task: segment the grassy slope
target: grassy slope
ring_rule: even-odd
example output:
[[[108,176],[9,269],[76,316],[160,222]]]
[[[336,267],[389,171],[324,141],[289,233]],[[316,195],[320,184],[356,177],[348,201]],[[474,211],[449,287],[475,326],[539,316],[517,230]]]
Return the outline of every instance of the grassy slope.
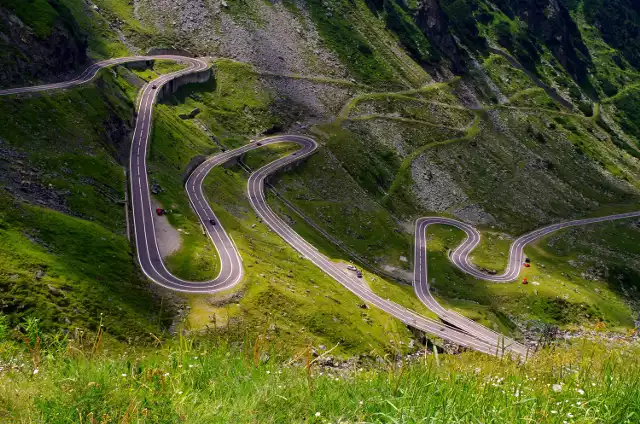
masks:
[[[176,97],[157,107],[149,159],[150,180],[158,182],[163,191],[155,196],[161,205],[171,211],[168,215],[171,224],[182,231],[182,248],[167,259],[167,264],[170,270],[183,278],[201,280],[214,277],[219,269],[219,263],[215,249],[202,233],[199,223],[188,202],[183,185],[183,179],[188,163],[198,155],[205,156],[219,151],[220,147],[209,136],[216,137],[220,145],[228,147],[236,146],[256,131],[255,127],[265,129],[272,125],[273,118],[268,114],[269,94],[263,92],[256,96],[257,78],[249,66],[226,60],[215,62],[216,80],[205,87],[186,87],[177,93]],[[196,120],[182,120],[177,116],[182,113],[188,113],[197,106],[201,111]]]
[[[438,297],[443,303],[462,308],[464,313],[473,313],[478,308],[473,302],[489,306],[490,312],[501,318],[503,314],[522,322],[537,320],[561,326],[571,327],[578,323],[590,328],[602,321],[613,330],[620,331],[633,326],[637,294],[635,285],[637,261],[633,259],[635,247],[630,252],[629,247],[638,241],[640,233],[628,223],[620,222],[560,232],[548,237],[525,249],[525,253],[532,259],[532,268],[523,268],[520,275],[529,279],[530,285],[513,284],[494,284],[480,281],[461,273],[448,262],[447,251],[455,246],[464,236],[460,231],[444,227],[429,230],[432,238],[429,242],[430,279],[434,284]],[[480,267],[499,270],[504,268],[510,241],[494,237],[487,240],[480,254],[474,252],[472,262]],[[495,252],[497,256],[487,257],[486,252]]]
[[[51,3],[45,0],[34,0],[26,1],[8,0],[2,5],[15,13],[24,24],[32,28],[37,36],[43,39],[50,35],[57,21],[65,20],[69,22],[75,20],[83,34],[88,38],[89,55],[96,58],[104,58],[128,55],[129,49],[118,39],[117,26],[109,25],[109,20],[116,16],[112,11],[126,4],[119,0],[105,0],[96,2],[101,8],[101,14],[94,11],[84,2],[76,0],[58,0],[64,10],[70,12],[71,16],[62,15]],[[121,23],[126,34],[136,39],[142,40],[150,35],[150,30],[142,27],[140,23],[128,17]],[[144,34],[143,38],[139,34]]]
[[[142,79],[147,82],[158,77],[160,75],[178,71],[187,67],[184,64],[167,60],[155,60],[150,67],[143,69],[134,69],[134,72]]]
[[[473,141],[473,150],[468,144],[424,143],[424,133],[409,131],[410,124],[401,120],[386,132],[403,134],[402,147],[391,154],[380,136],[371,136],[366,129],[372,127],[370,120],[361,128],[343,120],[342,128],[335,125],[317,126],[316,135],[329,151],[321,151],[305,165],[280,177],[277,188],[317,224],[377,265],[385,263],[407,267],[396,259],[401,255],[411,258],[411,239],[398,237],[394,217],[377,202],[368,200],[382,197],[397,212],[424,214],[412,202],[412,195],[407,190],[411,178],[401,171],[408,169],[416,155],[433,152],[446,162],[455,157],[455,169],[466,168],[466,174],[454,176],[477,199],[492,197],[489,193],[504,189],[505,185],[494,186],[503,176],[498,173],[493,176],[491,162],[495,163],[495,169],[502,169],[514,160],[514,153],[526,160],[526,156],[514,149],[512,140],[502,139],[488,123],[488,115],[478,114],[474,125],[467,130],[466,141]],[[612,145],[599,141],[605,137],[590,119],[554,113],[553,104],[543,109],[527,109],[528,105],[539,103],[540,90],[521,91],[528,86],[522,78],[522,85],[512,85],[512,92],[519,96],[515,105],[524,109],[502,109],[498,112],[521,137],[526,147],[546,156],[564,165],[552,171],[575,190],[584,193],[574,202],[541,204],[554,197],[547,194],[554,189],[555,182],[518,183],[510,188],[514,193],[483,204],[495,216],[517,233],[543,224],[533,214],[525,220],[531,198],[537,199],[535,205],[560,217],[576,212],[586,195],[602,203],[617,202],[622,210],[636,209],[636,201],[592,171],[594,163],[583,157],[599,159],[597,166],[631,182],[637,181],[637,167],[634,161]],[[516,285],[498,286],[471,280],[452,268],[445,255],[447,248],[453,248],[457,241],[444,229],[434,235],[433,245],[445,249],[439,254],[432,251],[430,272],[442,301],[481,322],[505,331],[515,331],[505,315],[565,324],[572,322],[594,322],[601,318],[616,327],[631,326],[633,313],[625,303],[629,299],[618,290],[602,289],[607,285],[590,283],[584,279],[572,282],[562,274],[567,272],[565,258],[559,266],[545,258],[548,267],[543,288],[530,286],[526,289]],[[385,112],[413,118],[413,109],[393,107],[407,102],[406,95],[365,95],[347,106],[341,116]],[[483,243],[474,255],[479,265],[488,269],[501,270],[510,238],[494,231],[484,233],[490,243]],[[556,296],[565,296],[578,286],[607,291],[604,296],[569,296],[569,306],[575,309],[568,317],[559,316]],[[421,98],[437,112],[448,111],[439,104],[446,101],[455,106],[455,99],[438,89],[421,92]],[[429,137],[438,137],[437,129],[411,122],[417,129],[429,129]],[[361,219],[368,208],[372,216],[389,217],[382,220]],[[581,301],[594,309],[585,314],[579,311]],[[611,208],[599,208],[586,213],[611,213]],[[536,187],[531,194],[520,193],[519,187]],[[522,294],[524,289],[541,292],[539,297]],[[406,154],[400,168],[393,156]],[[396,293],[391,298],[400,302],[407,293]],[[610,264],[615,263],[616,254],[602,258]],[[611,241],[602,247],[616,250],[616,244]],[[531,177],[516,171],[515,179]],[[605,190],[595,188],[603,184],[610,186]],[[612,198],[605,200],[602,196],[603,191]],[[521,207],[513,206],[514,199],[521,203]],[[582,157],[573,153],[575,149],[580,149]],[[382,196],[387,186],[388,198]],[[520,312],[532,307],[532,312]],[[557,281],[548,287],[547,282]],[[371,132],[378,135],[380,129]]]
[[[47,1],[41,0],[35,0],[27,2],[23,2],[18,0],[6,0],[3,4],[3,6],[14,12],[19,19],[25,24],[33,29],[35,33],[38,37],[45,38],[50,35],[58,17],[58,13]]]
[[[182,245],[180,250],[168,258],[167,263],[169,269],[181,277],[195,281],[215,276],[219,265],[215,250],[201,231],[199,222],[192,210],[184,190],[184,183],[182,177],[190,160],[198,154],[209,154],[217,150],[213,144],[203,136],[201,130],[191,123],[184,124],[172,108],[166,105],[158,105],[154,113],[154,125],[149,156],[149,176],[152,184],[158,183],[162,191],[155,197],[160,205],[168,211],[169,222],[181,231]]]
[[[242,298],[229,302],[229,294],[190,297],[191,311],[187,323],[191,329],[216,328],[239,339],[246,333],[259,333],[273,327],[278,337],[292,345],[301,345],[311,341],[328,345],[340,344],[339,351],[352,352],[386,348],[390,331],[407,342],[408,330],[381,311],[361,309],[357,298],[349,294],[336,283],[302,259],[278,237],[257,222],[245,198],[246,176],[240,167],[214,169],[206,182],[207,196],[225,228],[231,235],[241,252],[247,274],[241,288]],[[204,148],[205,134],[197,123],[177,119],[177,114],[197,107],[202,110],[196,119],[227,148],[238,146],[256,132],[271,127],[278,119],[268,113],[270,97],[258,84],[256,76],[248,66],[224,60],[215,63],[217,70],[215,87],[184,89],[172,100],[158,108],[150,157],[151,177],[156,179],[164,191],[155,197],[164,205],[172,209],[169,218],[174,225],[189,232],[189,240],[183,233],[183,249],[168,259],[169,266],[182,277],[201,278],[214,275],[215,268],[205,262],[215,258],[213,247],[199,234],[196,221],[187,205],[179,174],[191,156],[215,152],[213,147]],[[254,168],[289,150],[286,145],[247,155],[245,162]],[[397,290],[386,283],[379,282],[388,291]],[[190,153],[184,149],[199,143],[201,147],[192,147]],[[415,307],[420,309],[420,305],[413,301]],[[305,336],[299,338],[301,330]]]
[[[81,88],[52,94],[2,98],[0,105],[5,122],[2,134],[4,145],[21,157],[5,168],[9,179],[29,179],[32,186],[13,192],[31,197],[30,187],[41,187],[39,196],[48,200],[53,192],[64,202],[62,208],[84,219],[21,203],[5,191],[2,200],[2,252],[3,310],[9,312],[15,324],[22,317],[38,317],[45,329],[70,328],[96,329],[102,312],[109,333],[120,338],[148,337],[149,332],[159,333],[169,317],[146,290],[146,282],[138,275],[125,234],[124,207],[115,201],[124,199],[125,183],[123,169],[112,157],[120,148],[113,144],[121,141],[115,135],[109,136],[105,129],[118,128],[126,134],[132,115],[132,97],[135,91],[129,71],[119,70],[117,74],[107,70],[93,83]],[[40,272],[44,275],[39,279],[34,277]]]
[[[409,257],[411,236],[395,231],[403,224],[381,204],[389,206],[387,194],[391,192],[392,210],[404,219],[424,212],[411,203],[410,196],[395,196],[396,192],[406,194],[408,165],[416,155],[429,151],[434,140],[455,140],[449,130],[430,129],[428,140],[418,134],[424,127],[418,121],[467,125],[471,113],[460,109],[454,97],[433,98],[426,92],[416,91],[407,95],[374,97],[352,109],[362,116],[372,112],[402,114],[415,122],[394,121],[403,133],[404,152],[382,143],[369,130],[378,118],[363,123],[347,122],[343,128],[334,125],[319,128],[328,149],[322,153],[323,165],[303,168],[303,175],[295,175],[283,184],[295,198],[289,198],[326,229],[345,240],[350,247],[378,262],[406,268],[411,266],[398,260],[401,255]],[[151,158],[152,175],[164,190],[157,198],[164,206],[173,210],[170,219],[174,226],[185,229],[183,249],[168,260],[171,268],[180,275],[195,279],[213,276],[217,269],[217,261],[212,248],[200,233],[183,193],[179,176],[193,155],[214,153],[217,149],[200,127],[201,123],[227,147],[240,145],[247,138],[268,128],[279,120],[268,111],[270,95],[257,86],[255,77],[246,66],[223,60],[218,62],[218,84],[214,91],[177,96],[178,104],[158,106]],[[395,87],[419,87],[430,79],[395,50],[388,36],[361,1],[353,6],[344,1],[331,4],[335,19],[330,19],[319,3],[309,2],[310,14],[326,43],[334,49],[358,79],[374,86]],[[636,183],[637,171],[630,159],[588,133],[600,130],[573,117],[553,117],[554,123],[575,148],[617,177]],[[133,18],[132,6],[122,0],[103,0],[98,3],[108,17],[121,19],[120,30],[140,46],[146,46],[155,34]],[[578,173],[571,168],[558,170],[572,182],[573,189],[602,203],[616,201],[626,194],[605,183],[606,196],[591,183],[578,187],[581,176],[593,177],[600,185],[601,179],[591,166],[580,172],[578,161]],[[510,80],[497,85],[508,91],[514,106],[552,105],[514,70]],[[498,140],[498,146],[489,146],[495,139],[495,134],[485,126],[481,128],[474,125],[465,140],[477,135],[480,142],[486,144],[483,157],[490,157],[496,165],[513,162],[495,150],[507,151],[508,140]],[[521,230],[538,225],[530,216],[523,225],[520,213],[523,208],[508,204],[488,204],[487,208],[514,229]],[[467,156],[477,154],[462,143],[437,147],[443,156],[462,157],[462,166],[472,165],[471,174],[480,172],[483,168]],[[82,15],[87,11],[75,2],[71,8],[85,30],[103,33],[103,39],[115,39],[114,32]],[[481,178],[470,178],[465,188],[477,199],[487,198],[493,186]],[[544,207],[560,215],[592,208],[550,202]],[[93,54],[104,55],[122,51],[102,42],[100,37],[91,37]],[[479,314],[501,325],[496,311],[486,312],[488,301],[481,307],[465,301],[471,314]],[[508,109],[498,111],[523,134],[526,129],[523,122],[532,119],[529,115],[510,116]],[[190,111],[194,106],[201,109],[200,124],[178,120],[177,113]],[[493,77],[508,70],[499,59],[490,58],[484,63]],[[310,184],[320,166],[327,166],[334,179],[314,185]],[[344,192],[327,202],[325,196],[339,188]],[[541,125],[549,123],[550,114],[535,123]],[[327,182],[344,181],[340,187],[330,187]],[[311,187],[314,191],[310,197],[303,186]],[[528,139],[528,149],[539,149]],[[102,221],[106,225],[113,220],[105,216]],[[430,114],[425,114],[422,105],[428,105]],[[354,213],[342,215],[344,208]],[[536,127],[538,132],[552,132]],[[372,219],[362,220],[362,213]],[[434,102],[448,103],[452,108]],[[393,298],[406,294],[404,290]],[[519,160],[518,166],[527,165]]]
[[[304,351],[293,366],[286,354],[251,340],[238,347],[190,340],[182,340],[152,351],[132,350],[120,356],[98,353],[86,358],[52,349],[52,355],[40,364],[38,374],[34,376],[30,365],[0,373],[0,417],[13,422],[53,422],[107,420],[114,422],[270,423],[289,422],[418,422],[427,418],[441,422],[467,422],[471,419],[486,422],[616,423],[633,422],[639,413],[640,386],[636,377],[640,370],[638,347],[634,345],[580,342],[541,352],[524,365],[470,353],[439,358],[429,355],[412,364],[355,366],[342,373],[319,368],[317,362],[305,367]],[[0,350],[3,365],[18,348],[9,343],[1,343]]]
[[[312,0],[306,3],[312,19],[319,33],[325,41],[329,48],[333,50],[347,67],[352,75],[365,84],[381,87],[410,87],[423,84],[429,80],[429,76],[412,61],[405,52],[397,48],[396,41],[388,32],[380,21],[371,14],[364,1],[359,0],[352,2],[345,0],[334,0],[329,7],[330,13],[327,13],[327,5],[319,0]]]
[[[382,198],[398,177],[400,158],[395,158],[386,146],[376,144],[373,150],[367,147],[372,141],[368,140],[367,130],[349,122],[343,129],[333,126],[320,126],[317,133],[326,144],[328,152],[322,151],[310,160],[309,164],[282,176],[278,186],[292,202],[326,230],[346,242],[349,247],[375,261],[407,267],[397,259],[410,251],[410,238],[390,231],[397,227],[392,216],[376,200]],[[542,127],[552,118],[553,125],[562,127],[562,135],[588,156],[600,160],[602,166],[614,174],[635,181],[633,163],[609,147],[599,145],[589,133],[598,129],[588,122],[568,116],[545,115],[534,126],[533,139],[539,131],[545,137],[555,137],[550,129]],[[494,78],[509,70],[513,74],[496,82],[511,98],[512,106],[521,107],[542,106],[551,113],[556,106],[519,71],[511,69],[503,59],[493,56],[485,64]],[[504,329],[511,326],[496,302],[491,300],[492,293],[500,293],[499,289],[487,288],[486,293],[471,296],[463,291],[453,291],[443,299],[473,317]],[[431,115],[420,115],[419,108],[412,108],[407,97],[393,96],[375,96],[348,108],[348,113],[355,111],[354,117],[395,112],[414,120],[431,119]],[[510,205],[489,205],[492,213],[521,230],[537,226],[535,220],[522,221],[517,210]],[[604,315],[595,315],[610,321],[616,326],[629,324],[630,310],[623,304],[619,293],[610,292],[616,306],[604,309]],[[562,290],[545,291],[544,300],[530,317],[560,323],[568,322],[553,316],[554,296]],[[507,243],[504,239],[497,248],[490,243],[475,256],[482,266],[499,269],[501,265],[499,260],[487,260],[491,251],[498,251]],[[561,169],[562,177],[578,181],[589,175],[597,179],[596,185],[603,183],[595,173],[586,173],[578,161],[575,170]],[[524,122],[531,122],[530,111],[520,115],[507,109],[498,112],[525,132]],[[532,306],[527,302],[541,303],[529,299],[522,302],[521,287],[510,285],[506,296],[514,296],[513,304],[523,307]],[[431,146],[415,134],[406,138],[409,150],[426,151]],[[438,266],[438,258],[433,259],[436,269],[441,268],[445,281],[457,272],[450,269],[446,259],[442,257]],[[482,178],[471,178],[472,185],[468,187],[472,193],[486,192],[488,187]],[[592,189],[593,184],[577,184],[572,187],[603,202],[597,191]],[[443,102],[455,105],[455,99],[432,97],[419,92],[420,98],[428,102]],[[479,134],[487,143],[495,136],[484,123],[482,132],[477,129],[471,135]],[[454,122],[469,121],[452,113],[457,109],[449,109],[441,116]],[[318,240],[318,236],[295,219],[295,226],[313,240]],[[555,212],[565,216],[570,210],[559,211],[560,204],[553,204]],[[397,301],[409,294],[405,291],[391,296]],[[360,219],[368,209],[374,219]],[[415,205],[399,210],[415,213]],[[344,209],[358,209],[354,214],[343,214]],[[590,304],[603,305],[603,299],[594,299]],[[557,269],[551,278],[555,278],[565,271]],[[340,187],[328,183],[336,180],[341,181]],[[397,125],[405,131],[407,121]],[[287,216],[293,213],[280,205]],[[452,148],[457,153],[466,148]],[[339,193],[334,196],[330,194],[337,189]],[[413,124],[418,128],[425,128],[417,123]],[[446,237],[440,240],[447,245]],[[327,172],[331,174],[331,178],[326,178]],[[480,299],[482,305],[475,304]]]
[[[340,344],[338,351],[353,352],[385,348],[392,334],[397,334],[406,344],[409,334],[402,324],[385,314],[374,309],[361,310],[359,299],[350,294],[337,283],[303,258],[256,218],[245,196],[247,176],[241,168],[236,166],[226,169],[217,167],[206,180],[206,192],[214,210],[238,247],[244,263],[246,275],[242,288],[242,296],[235,305],[216,307],[210,305],[208,315],[222,316],[223,320],[233,322],[224,329],[235,338],[247,332],[251,334],[267,333],[274,339],[291,346],[300,346],[310,342],[331,345]],[[222,296],[211,296],[211,302],[215,304],[215,299]],[[207,324],[211,327],[215,325],[212,319]]]
[[[133,262],[133,254],[126,238],[96,224],[43,208],[16,203],[8,196],[3,194],[0,209],[0,299],[2,312],[9,315],[14,326],[27,317],[39,318],[45,331],[76,328],[97,331],[101,319],[109,334],[121,340],[151,340],[149,333],[160,334],[170,322],[170,311],[163,310],[148,291],[146,281],[138,272]]]

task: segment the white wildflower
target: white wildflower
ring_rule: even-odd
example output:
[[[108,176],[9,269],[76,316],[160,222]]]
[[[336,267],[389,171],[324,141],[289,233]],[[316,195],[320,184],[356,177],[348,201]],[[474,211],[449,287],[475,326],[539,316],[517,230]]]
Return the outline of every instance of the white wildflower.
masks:
[[[561,392],[562,390],[562,385],[560,384],[553,384],[552,388],[554,392]]]
[[[128,374],[124,373],[120,376],[125,377],[127,377],[127,375]]]
[[[316,417],[320,417],[321,415],[321,413],[320,412],[316,412],[315,415]]]
[[[550,410],[551,414],[557,414],[558,411],[556,410],[551,410],[551,412]]]
[[[578,389],[575,390],[581,395],[584,395],[585,393],[583,389],[578,388]]]
[[[38,370],[37,368],[33,370],[33,375],[34,375],[38,374],[39,370],[39,368]]]

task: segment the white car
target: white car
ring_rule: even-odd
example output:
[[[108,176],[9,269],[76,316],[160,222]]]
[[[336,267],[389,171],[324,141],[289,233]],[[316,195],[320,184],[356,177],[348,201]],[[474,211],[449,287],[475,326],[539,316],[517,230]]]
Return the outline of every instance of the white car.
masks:
[[[358,269],[353,265],[349,265],[348,264],[347,269],[352,271],[356,271]]]

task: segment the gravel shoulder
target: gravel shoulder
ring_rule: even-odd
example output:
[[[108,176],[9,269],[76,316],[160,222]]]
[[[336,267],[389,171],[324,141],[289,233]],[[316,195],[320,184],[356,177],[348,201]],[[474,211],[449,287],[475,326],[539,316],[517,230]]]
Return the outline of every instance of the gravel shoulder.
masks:
[[[155,213],[153,213],[155,231],[161,256],[165,258],[178,251],[182,245],[182,239],[180,234],[169,222],[168,218],[165,216],[159,216]],[[162,206],[157,201],[152,200],[154,210]]]

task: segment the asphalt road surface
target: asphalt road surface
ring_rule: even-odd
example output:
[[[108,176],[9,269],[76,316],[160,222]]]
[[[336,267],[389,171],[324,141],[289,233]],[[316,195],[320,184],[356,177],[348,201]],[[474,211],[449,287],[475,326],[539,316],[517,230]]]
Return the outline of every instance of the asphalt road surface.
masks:
[[[503,275],[491,275],[482,272],[469,263],[469,254],[480,241],[480,233],[470,225],[452,219],[436,217],[421,218],[416,221],[414,279],[414,288],[419,299],[431,310],[439,316],[442,322],[420,315],[374,293],[352,273],[345,272],[343,266],[330,260],[300,236],[270,209],[266,201],[264,187],[265,178],[281,169],[314,153],[318,146],[314,139],[299,135],[284,135],[266,138],[210,157],[193,171],[185,186],[191,205],[217,250],[221,263],[219,275],[212,280],[201,282],[186,281],[175,276],[167,270],[158,249],[153,217],[146,162],[153,109],[160,88],[169,81],[181,75],[203,70],[209,65],[202,60],[179,56],[163,55],[112,59],[94,64],[74,80],[53,84],[31,87],[0,90],[0,95],[18,94],[69,88],[91,81],[102,68],[122,63],[142,60],[163,59],[179,61],[188,65],[186,69],[161,76],[143,87],[138,106],[138,115],[132,140],[129,171],[131,201],[133,212],[136,250],[141,268],[150,280],[171,290],[192,293],[210,293],[228,289],[240,282],[243,276],[242,259],[232,240],[211,208],[202,190],[203,181],[211,169],[247,152],[270,144],[286,142],[299,144],[300,150],[269,163],[252,174],[248,182],[247,195],[257,215],[275,232],[302,255],[365,302],[389,313],[406,324],[443,339],[485,353],[500,356],[506,353],[524,357],[527,353],[523,345],[441,306],[431,295],[427,278],[426,229],[431,224],[455,225],[467,234],[467,239],[451,253],[450,260],[465,272],[478,278],[499,282],[511,281],[517,278],[523,259],[523,247],[534,240],[552,232],[567,227],[640,216],[638,212],[572,221],[551,225],[529,233],[517,239],[512,245],[507,269]]]
[[[97,74],[101,69],[116,65],[133,62],[152,60],[170,60],[183,63],[188,64],[190,68],[168,75],[172,75],[171,80],[180,74],[192,72],[198,66],[207,65],[203,60],[174,55],[157,55],[155,56],[139,56],[115,58],[97,62],[91,65],[78,76],[72,80],[56,83],[35,86],[4,89],[0,89],[0,96],[16,94],[32,93],[45,91],[65,89],[84,84],[94,79]]]

